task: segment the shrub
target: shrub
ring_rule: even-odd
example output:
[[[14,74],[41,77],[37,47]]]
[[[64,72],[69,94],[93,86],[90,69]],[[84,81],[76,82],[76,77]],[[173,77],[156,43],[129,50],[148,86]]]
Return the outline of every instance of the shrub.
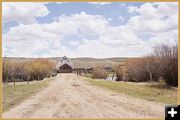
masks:
[[[13,65],[12,61],[4,59],[3,62],[2,73],[3,71],[2,76],[3,80],[1,81],[6,82],[8,82],[10,77],[10,74],[13,74],[10,72],[12,72],[11,68],[12,70],[11,66]]]
[[[54,76],[56,75],[55,70],[55,63],[49,60],[45,59],[37,59],[21,61],[14,60],[8,59],[4,59],[3,62],[3,82],[16,81],[36,80],[41,80],[45,78],[46,77]]]
[[[146,81],[147,81],[148,75],[147,70],[146,72],[143,64],[143,60],[141,58],[137,58],[135,59],[130,59],[126,61],[125,60],[124,71],[125,81],[139,82]]]
[[[106,70],[98,66],[99,67],[94,67],[92,72],[92,76],[93,78],[102,79],[106,79],[107,75],[108,74]]]
[[[167,86],[168,85],[173,86],[177,86],[178,84],[178,45],[170,46],[162,44],[155,47],[154,46],[154,50],[152,54],[145,57],[138,58],[134,59],[130,59],[126,60],[124,67],[124,72],[125,80],[128,81],[140,82],[143,81],[147,82],[148,81],[157,81],[162,77],[165,81]]]
[[[121,66],[119,65],[120,66],[116,66],[115,65],[114,70],[116,74],[116,78],[117,77],[116,81],[120,81],[123,80],[123,71]]]
[[[49,77],[50,76],[54,74],[52,74],[55,68],[55,64],[52,62],[45,59],[35,59],[35,60],[28,62],[27,63],[25,67],[25,70],[27,74],[27,76],[29,76],[31,80],[37,79],[35,80],[41,80],[45,78],[45,77]]]

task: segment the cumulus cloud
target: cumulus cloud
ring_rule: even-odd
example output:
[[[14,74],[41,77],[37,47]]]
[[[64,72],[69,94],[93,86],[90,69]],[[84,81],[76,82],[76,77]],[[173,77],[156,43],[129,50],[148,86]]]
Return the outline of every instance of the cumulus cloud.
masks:
[[[66,55],[70,57],[122,57],[132,57],[144,55],[150,51],[155,44],[163,42],[163,43],[172,44],[177,43],[177,8],[176,4],[162,3],[146,3],[137,8],[133,6],[129,7],[129,12],[136,14],[129,19],[125,25],[113,26],[110,24],[108,19],[101,15],[91,15],[86,13],[82,11],[81,13],[69,15],[64,15],[60,16],[55,20],[51,23],[41,24],[36,23],[32,24],[21,24],[18,26],[12,27],[8,32],[3,34],[3,55],[9,56],[42,57],[48,57],[61,56]],[[166,13],[161,12],[169,8],[169,11],[172,6],[175,11],[170,11],[172,14]],[[142,38],[146,35],[151,36],[149,37]],[[146,8],[152,8],[150,10]]]
[[[178,11],[178,4],[176,3],[146,3],[138,7],[130,6],[129,8],[129,12],[134,13],[135,11],[138,15],[131,17],[128,24],[132,26],[132,29],[134,29],[138,31],[149,32],[155,32],[153,33],[160,32],[164,32],[168,30],[172,30],[176,29],[177,31],[178,23],[178,15],[177,17]]]
[[[174,2],[170,3],[146,3],[142,5],[139,7],[130,6],[128,10],[131,13],[136,13],[136,15],[130,18],[127,25],[130,29],[137,33],[145,34],[149,34],[154,37],[151,38],[149,43],[154,44],[162,43],[166,43],[177,44],[178,40],[177,41],[178,31],[178,4]]]
[[[2,5],[2,12],[3,22],[7,22],[14,21],[21,23],[27,24],[28,23],[32,23],[36,22],[36,17],[43,17],[49,14],[49,12],[46,6],[44,5],[47,3],[32,3],[16,2],[3,2]]]
[[[59,17],[56,21],[51,24],[47,25],[47,28],[49,32],[57,33],[58,32],[65,34],[63,35],[76,34],[87,34],[91,35],[98,34],[102,33],[104,29],[108,26],[108,22],[103,16],[99,15],[91,15],[84,13],[86,12],[82,12],[79,14],[73,14],[69,16],[65,16],[65,15]]]
[[[70,16],[62,16],[58,18],[58,20],[48,24],[36,24],[38,23],[25,25],[22,24],[18,26],[10,28],[8,32],[3,35],[3,45],[5,49],[4,54],[6,54],[6,56],[12,55],[13,56],[30,56],[34,54],[39,51],[48,50],[51,46],[51,49],[55,49],[49,52],[50,56],[55,54],[51,52],[53,52],[57,53],[56,50],[62,52],[58,52],[62,54],[74,55],[74,53],[69,50],[65,47],[62,47],[62,41],[65,37],[71,35],[75,35],[73,36],[80,34],[86,37],[96,35],[102,34],[104,28],[104,30],[105,30],[108,23],[103,16],[93,15],[89,15],[84,12],[79,13],[81,14],[74,14]],[[7,52],[6,48],[11,48],[10,51]],[[71,42],[70,44],[77,45],[77,44]],[[67,49],[68,53],[64,51],[66,51]]]

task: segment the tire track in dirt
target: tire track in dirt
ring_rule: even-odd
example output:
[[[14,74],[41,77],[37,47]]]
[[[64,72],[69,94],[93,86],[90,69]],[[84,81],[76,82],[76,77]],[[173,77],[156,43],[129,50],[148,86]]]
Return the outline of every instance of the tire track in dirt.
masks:
[[[122,94],[118,94],[104,89],[99,87],[90,85],[87,81],[82,80],[83,78],[78,76],[74,74],[58,74],[55,79],[51,82],[49,86],[34,96],[28,99],[22,103],[6,112],[3,113],[3,118],[136,118],[134,117],[141,118],[160,118],[164,117],[164,104],[157,103],[130,97]]]

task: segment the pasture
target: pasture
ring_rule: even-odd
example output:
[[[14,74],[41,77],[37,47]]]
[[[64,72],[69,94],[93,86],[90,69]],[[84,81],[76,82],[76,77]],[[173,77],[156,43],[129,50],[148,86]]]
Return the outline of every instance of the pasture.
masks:
[[[117,82],[109,81],[100,79],[96,79],[86,78],[83,80],[86,80],[91,83],[90,84],[98,86],[115,92],[128,95],[132,97],[143,99],[150,101],[163,103],[168,104],[177,104],[178,98],[178,89],[175,87],[168,87],[168,88],[162,84],[156,83],[143,83],[125,82],[121,81]]]
[[[6,85],[3,85],[3,111],[6,111],[22,102],[27,98],[28,98],[34,95],[49,85],[49,82],[52,81],[52,78],[47,78],[41,81],[33,81],[28,84],[26,83],[28,82],[18,82],[17,84],[17,81],[15,86],[14,87],[13,83],[10,83]]]

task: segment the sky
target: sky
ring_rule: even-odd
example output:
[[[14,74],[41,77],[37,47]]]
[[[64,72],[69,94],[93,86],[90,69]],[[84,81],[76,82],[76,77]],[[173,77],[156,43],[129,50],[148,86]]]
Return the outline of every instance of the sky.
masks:
[[[155,2],[151,3],[135,2],[137,3],[129,2],[60,2],[39,2],[41,3],[36,2],[32,3],[28,2],[25,3],[21,2],[3,2],[2,7],[3,14],[2,17],[3,27],[2,42],[3,56],[6,57],[58,57],[64,56],[71,57],[90,57],[99,58],[122,57],[140,57],[151,53],[154,46],[161,44],[173,45],[178,43],[178,2]]]

